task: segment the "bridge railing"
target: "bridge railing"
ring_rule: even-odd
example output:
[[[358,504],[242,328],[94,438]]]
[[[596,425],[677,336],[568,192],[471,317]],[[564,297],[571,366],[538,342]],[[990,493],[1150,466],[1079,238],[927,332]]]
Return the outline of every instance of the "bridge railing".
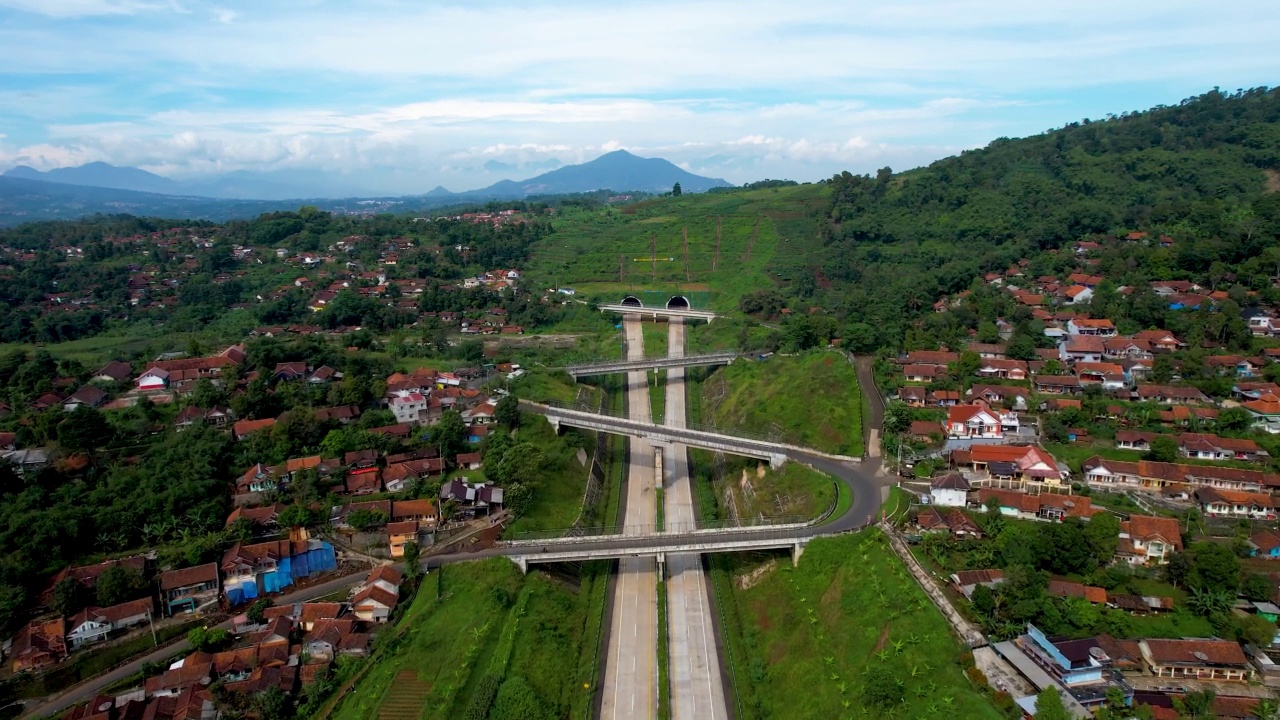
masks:
[[[811,536],[804,531],[811,526],[804,524],[735,528],[720,530],[703,530],[685,533],[661,533],[649,535],[616,535],[564,538],[536,541],[509,541],[502,545],[507,554],[526,552],[530,555],[554,555],[568,553],[586,553],[623,554],[643,551],[658,552],[670,552],[680,548],[745,545],[763,542],[784,542],[803,541]]]
[[[627,537],[643,538],[670,535],[714,534],[729,531],[763,532],[781,527],[803,527],[815,522],[814,518],[797,515],[785,515],[765,518],[755,524],[741,524],[725,520],[702,523],[667,523],[661,528],[653,524],[553,529],[518,533],[506,544],[531,543],[543,543],[551,541],[580,542],[586,537],[620,539]],[[569,531],[575,535],[569,536]]]
[[[664,431],[690,430],[720,435],[727,437],[779,445],[784,444],[784,440],[776,434],[768,434],[756,433],[734,429],[727,430],[713,425],[702,423],[688,423],[682,428],[676,428],[654,423],[646,423],[627,416],[624,412],[611,409],[603,412],[581,403],[564,403],[557,401],[549,401],[541,403],[533,403],[526,401],[520,401],[533,409],[540,405],[554,409],[574,411],[638,423],[652,425],[657,429]]]

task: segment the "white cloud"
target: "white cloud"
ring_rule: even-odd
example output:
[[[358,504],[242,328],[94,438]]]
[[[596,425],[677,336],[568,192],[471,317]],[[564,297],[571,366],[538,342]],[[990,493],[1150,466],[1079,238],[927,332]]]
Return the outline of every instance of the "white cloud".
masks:
[[[1025,134],[1084,116],[1135,109],[1126,88],[1148,88],[1150,102],[1170,102],[1213,85],[1246,86],[1268,82],[1280,62],[1280,17],[1258,2],[1206,4],[1197,0],[1080,0],[1070,3],[1027,3],[1020,0],[869,0],[854,7],[832,0],[786,5],[766,0],[641,0],[635,3],[485,1],[457,5],[396,0],[354,4],[313,0],[216,0],[217,5],[162,0],[0,0],[0,104],[7,112],[0,167],[25,159],[44,168],[98,158],[180,176],[237,169],[310,168],[429,183],[474,184],[627,148],[740,182],[763,176],[821,177],[835,171],[911,166],[1000,135]]]

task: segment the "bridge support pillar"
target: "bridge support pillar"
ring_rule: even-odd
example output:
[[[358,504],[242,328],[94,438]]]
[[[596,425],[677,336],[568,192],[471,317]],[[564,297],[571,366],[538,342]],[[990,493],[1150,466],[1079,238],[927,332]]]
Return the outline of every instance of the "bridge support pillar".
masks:
[[[665,553],[660,553],[656,555],[657,567],[657,578],[660,580],[666,580],[665,569]]]
[[[792,548],[792,553],[793,567],[798,567],[799,560],[803,553],[805,545],[804,543],[797,541]]]
[[[553,432],[557,435],[561,434],[560,433],[560,419],[549,415],[547,418],[549,422],[553,428]]]
[[[517,565],[523,574],[527,574],[528,568],[528,564],[526,556],[522,555],[514,555],[509,557],[510,560]]]
[[[778,453],[770,455],[769,460],[771,469],[778,470],[787,462],[787,455]]]

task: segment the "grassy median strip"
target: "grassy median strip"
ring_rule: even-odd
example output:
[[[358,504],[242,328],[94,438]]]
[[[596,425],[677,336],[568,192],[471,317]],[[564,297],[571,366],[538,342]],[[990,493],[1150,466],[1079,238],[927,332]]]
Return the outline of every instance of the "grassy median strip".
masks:
[[[657,622],[658,626],[657,649],[658,675],[658,686],[659,694],[657,715],[660,720],[669,720],[671,715],[669,662],[668,601],[665,580],[659,579],[657,583],[657,597],[658,609]]]

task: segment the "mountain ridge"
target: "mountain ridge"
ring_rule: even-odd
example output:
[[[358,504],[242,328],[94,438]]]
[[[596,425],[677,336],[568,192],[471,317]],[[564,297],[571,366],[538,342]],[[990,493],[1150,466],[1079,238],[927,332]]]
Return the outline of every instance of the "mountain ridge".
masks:
[[[564,166],[524,180],[504,179],[483,188],[454,193],[440,186],[419,195],[370,192],[344,185],[339,177],[319,175],[299,182],[289,171],[258,172],[239,170],[197,180],[179,181],[137,168],[94,162],[79,166],[42,171],[23,165],[9,169],[0,176],[40,182],[175,196],[258,201],[400,197],[466,201],[484,199],[521,199],[534,195],[566,194],[607,189],[619,191],[666,192],[678,181],[686,192],[703,192],[714,187],[731,186],[726,180],[693,174],[662,158],[642,158],[623,150],[617,150],[581,164]]]

